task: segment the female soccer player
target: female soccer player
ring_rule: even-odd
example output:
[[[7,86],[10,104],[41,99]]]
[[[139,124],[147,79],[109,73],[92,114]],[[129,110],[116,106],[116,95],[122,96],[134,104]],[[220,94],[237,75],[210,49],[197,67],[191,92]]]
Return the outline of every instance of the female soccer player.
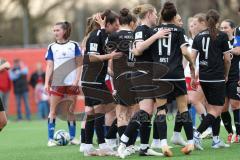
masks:
[[[1,97],[0,98],[0,133],[2,129],[6,126],[7,122],[6,112],[5,114],[3,103]],[[0,59],[0,73],[2,70],[9,69],[10,67],[10,63],[4,60]]]
[[[154,35],[152,33],[151,27],[156,25],[157,18],[157,14],[156,10],[152,5],[148,4],[143,4],[145,5],[140,5],[134,8],[133,11],[140,19],[140,25],[136,28],[134,37],[135,43],[134,41],[133,52],[137,63],[138,62],[152,62],[152,58],[150,50],[147,49],[153,42],[159,38],[163,37],[169,32],[166,30],[161,31]],[[124,156],[124,151],[129,140],[135,133],[138,128],[140,128],[140,139],[141,137],[140,154],[141,156],[148,155],[161,155],[155,152],[149,148],[149,139],[151,128],[151,116],[153,112],[154,106],[154,102],[152,98],[142,98],[139,103],[140,110],[134,114],[127,127],[125,132],[121,137],[121,141],[120,145],[118,149],[118,153],[123,157],[128,156],[125,154]],[[145,120],[141,120],[141,118],[145,118]],[[125,24],[128,25],[130,24]]]
[[[190,54],[187,46],[188,42],[186,42],[184,35],[184,30],[176,25],[177,10],[173,3],[169,2],[166,2],[163,7],[161,11],[161,15],[162,23],[153,30],[156,32],[162,29],[168,29],[171,31],[166,38],[162,38],[157,41],[151,46],[153,57],[154,62],[162,64],[168,66],[169,70],[167,74],[159,80],[164,81],[170,82],[174,87],[171,93],[165,96],[161,96],[156,99],[156,103],[158,104],[157,117],[156,115],[155,121],[156,121],[160,139],[161,141],[162,151],[165,156],[171,156],[173,155],[167,144],[167,136],[166,113],[166,108],[167,98],[171,96],[176,97],[177,106],[180,113],[183,125],[185,130],[186,136],[188,141],[186,146],[181,150],[184,154],[188,154],[194,149],[192,121],[191,120],[187,105],[187,93],[185,80],[183,67],[182,62],[182,55],[189,61],[189,65],[191,70],[191,78],[194,78],[195,74],[194,64],[190,57]]]
[[[236,134],[235,138],[232,142],[239,143],[240,127],[239,128],[240,118],[240,97],[238,96],[238,92],[237,90],[239,86],[238,84],[239,78],[239,64],[240,56],[235,55],[231,55],[231,65],[228,77],[228,80],[226,84],[226,95],[224,107],[221,116],[223,122],[226,129],[228,133],[227,143],[231,143],[232,141],[233,135],[233,131],[232,127],[231,118],[229,111],[229,105],[231,105],[233,111],[234,121],[236,129]],[[223,21],[222,20],[220,27],[221,31],[225,32],[228,36],[229,40],[229,48],[231,49],[233,48],[234,38],[235,24],[231,19],[227,19]]]
[[[45,90],[50,93],[50,111],[48,119],[48,147],[57,146],[53,139],[54,131],[55,127],[56,109],[58,103],[62,100],[64,96],[72,100],[73,104],[71,105],[74,107],[76,100],[76,95],[79,93],[74,91],[71,92],[71,86],[77,86],[79,81],[80,75],[80,70],[78,69],[67,76],[64,80],[62,86],[57,85],[53,84],[50,87],[50,78],[59,67],[68,61],[75,59],[81,55],[79,47],[77,43],[69,40],[70,35],[71,31],[71,24],[68,22],[59,22],[54,25],[53,30],[55,37],[56,42],[49,45],[48,50],[45,57],[47,62],[46,74],[45,85]],[[71,116],[71,120],[69,119],[68,123],[70,135],[70,139],[72,144],[79,144],[74,141],[76,129],[76,124],[73,116]],[[64,94],[69,93],[69,96]],[[71,64],[76,65],[77,64]]]
[[[212,126],[213,134],[213,139],[212,148],[229,147],[225,144],[219,139],[220,125],[220,116],[223,108],[225,95],[225,83],[227,80],[231,62],[230,58],[228,40],[228,35],[218,30],[216,27],[220,17],[218,12],[214,10],[210,10],[207,12],[206,19],[208,28],[197,35],[194,39],[192,48],[194,56],[194,61],[199,52],[199,81],[207,101],[208,108],[206,117],[203,120],[198,128],[194,133],[195,147],[199,149],[203,149],[201,145],[200,136],[209,126]]]
[[[108,61],[104,60],[106,61],[101,62],[97,62],[91,63],[83,67],[82,81],[83,91],[85,98],[85,111],[87,115],[85,127],[85,148],[84,155],[92,155],[95,151],[93,146],[93,142],[94,124],[96,129],[98,140],[99,148],[103,150],[110,151],[108,147],[105,142],[104,127],[104,114],[109,111],[113,109],[113,105],[114,100],[112,96],[105,83],[105,79],[107,72],[108,65]],[[105,17],[105,26],[100,26],[97,24],[95,24],[93,30],[89,34],[89,36],[86,42],[86,50],[85,54],[88,55],[108,56],[106,50],[106,45],[108,34],[109,34],[117,30],[119,25],[118,19],[118,15],[114,12],[110,10],[106,10],[100,15],[103,19]],[[96,96],[103,95],[100,97]],[[106,110],[108,107],[108,111]]]
[[[71,100],[72,104],[69,109],[71,113],[67,113],[68,115],[68,123],[70,135],[70,144],[78,144],[74,138],[76,130],[76,124],[74,119],[74,115],[72,113],[74,109],[76,100],[76,95],[79,95],[79,90],[78,85],[80,77],[81,71],[79,64],[82,64],[81,58],[81,53],[79,47],[77,43],[69,40],[71,32],[71,24],[68,22],[59,22],[54,25],[53,30],[55,37],[56,42],[49,45],[48,50],[46,54],[47,65],[46,72],[45,86],[45,90],[50,93],[50,111],[48,119],[48,147],[57,146],[53,138],[55,126],[56,110],[58,105],[62,104],[62,101],[64,97]],[[98,56],[91,58],[90,56],[89,59],[91,61],[95,61],[96,58],[100,60],[105,60],[110,59],[112,55],[110,53],[108,56],[104,56],[100,57]],[[72,68],[76,70],[70,72],[66,77],[62,77],[64,76],[60,74],[66,70],[63,70],[68,68]],[[55,82],[61,82],[61,84],[55,84]],[[52,85],[50,81],[53,81]],[[67,67],[65,66],[67,63]]]

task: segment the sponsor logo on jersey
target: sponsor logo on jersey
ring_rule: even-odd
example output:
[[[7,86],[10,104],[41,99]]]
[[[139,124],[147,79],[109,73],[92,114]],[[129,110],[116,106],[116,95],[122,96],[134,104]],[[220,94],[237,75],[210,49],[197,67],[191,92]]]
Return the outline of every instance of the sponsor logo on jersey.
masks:
[[[142,39],[143,38],[142,33],[143,32],[136,32],[135,35],[135,39]]]
[[[98,44],[96,43],[90,43],[90,51],[95,52],[97,52]]]

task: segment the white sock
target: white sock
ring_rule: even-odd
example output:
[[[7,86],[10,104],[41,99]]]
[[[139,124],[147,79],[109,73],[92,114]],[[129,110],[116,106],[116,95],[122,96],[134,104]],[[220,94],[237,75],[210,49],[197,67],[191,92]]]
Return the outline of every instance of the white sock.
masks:
[[[176,137],[180,137],[181,135],[181,133],[179,132],[175,132],[175,130],[173,134],[175,138]]]
[[[140,144],[140,148],[143,150],[144,150],[149,147],[149,144]]]
[[[187,144],[194,144],[194,141],[192,140],[188,140]]]
[[[101,143],[103,144],[99,144],[99,148],[101,149],[105,149],[107,146],[107,144],[105,143]]]
[[[84,146],[85,150],[89,150],[94,146],[91,144],[85,144]]]
[[[154,139],[153,138],[152,143],[158,144],[156,143],[160,143],[160,139]]]
[[[162,139],[161,142],[161,146],[168,146],[167,141],[167,139]]]
[[[213,136],[213,140],[214,142],[218,142],[219,140],[219,136]]]
[[[127,136],[123,134],[121,137],[121,141],[125,143],[127,143],[129,141],[129,137],[127,137]]]

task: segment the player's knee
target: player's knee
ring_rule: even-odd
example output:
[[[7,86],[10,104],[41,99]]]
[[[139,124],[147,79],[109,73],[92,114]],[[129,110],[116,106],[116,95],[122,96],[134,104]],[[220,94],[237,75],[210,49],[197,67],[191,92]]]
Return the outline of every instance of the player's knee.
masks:
[[[157,107],[157,115],[166,115],[168,110],[166,105],[162,105],[162,106]]]
[[[166,114],[160,114],[156,116],[154,120],[154,122],[158,123],[159,124],[165,124],[166,122]]]
[[[150,114],[147,112],[143,110],[140,110],[134,114],[131,120],[134,121],[136,121],[140,123],[147,121],[149,121],[151,118]]]

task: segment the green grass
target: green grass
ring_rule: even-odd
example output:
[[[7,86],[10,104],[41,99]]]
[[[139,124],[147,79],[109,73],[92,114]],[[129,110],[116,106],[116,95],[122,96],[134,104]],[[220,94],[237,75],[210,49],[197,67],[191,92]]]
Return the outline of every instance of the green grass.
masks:
[[[0,160],[77,160],[86,159],[90,160],[99,159],[103,159],[103,157],[84,157],[83,154],[78,152],[80,146],[73,146],[57,147],[49,148],[46,146],[47,142],[47,121],[40,121],[34,120],[29,122],[25,121],[18,122],[10,121],[4,130],[0,134]],[[171,158],[164,157],[160,159],[177,160],[225,160],[229,159],[234,160],[240,160],[240,144],[232,144],[231,148],[227,149],[221,149],[215,150],[210,148],[211,140],[204,140],[204,151],[194,151],[191,155],[187,156],[183,155],[180,151],[180,147],[176,146],[172,150],[175,156]],[[140,160],[151,159],[159,159],[159,157],[139,157],[137,154],[126,158],[132,160],[136,159]],[[56,130],[61,129],[67,130],[67,126],[66,122],[58,120]],[[172,120],[169,124],[168,133],[170,139],[173,128],[172,130]],[[221,131],[221,137],[226,138],[226,133],[222,126]],[[104,160],[109,160],[118,159],[120,158],[114,157],[104,157]],[[78,123],[78,130],[77,135],[79,137],[80,123]]]

